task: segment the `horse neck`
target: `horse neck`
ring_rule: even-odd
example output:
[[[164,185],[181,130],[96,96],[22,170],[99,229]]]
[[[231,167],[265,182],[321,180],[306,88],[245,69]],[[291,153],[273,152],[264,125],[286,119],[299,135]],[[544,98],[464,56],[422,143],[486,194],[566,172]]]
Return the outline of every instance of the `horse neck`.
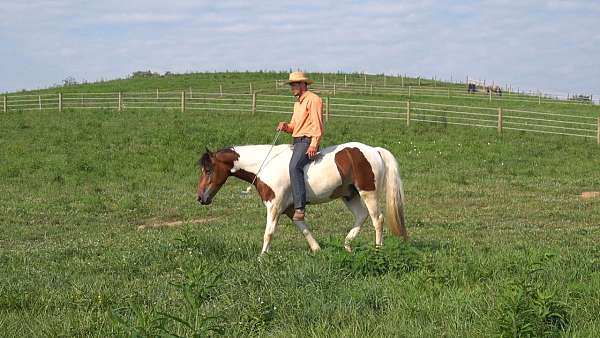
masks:
[[[270,145],[251,145],[245,146],[234,147],[234,150],[239,154],[239,158],[234,164],[234,168],[239,170],[241,169],[253,174],[257,174],[262,163],[265,158],[269,152]],[[274,154],[271,152],[270,157]]]

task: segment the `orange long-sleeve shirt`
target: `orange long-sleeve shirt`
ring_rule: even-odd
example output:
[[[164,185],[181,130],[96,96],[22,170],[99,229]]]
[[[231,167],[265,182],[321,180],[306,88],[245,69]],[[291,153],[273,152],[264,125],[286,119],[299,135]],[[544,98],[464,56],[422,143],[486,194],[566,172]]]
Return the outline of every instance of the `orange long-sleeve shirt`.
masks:
[[[311,146],[318,148],[320,143],[323,132],[322,105],[323,107],[322,99],[317,95],[310,91],[305,91],[294,104],[294,110],[291,121],[288,125],[287,131],[294,137],[307,136],[311,137]]]

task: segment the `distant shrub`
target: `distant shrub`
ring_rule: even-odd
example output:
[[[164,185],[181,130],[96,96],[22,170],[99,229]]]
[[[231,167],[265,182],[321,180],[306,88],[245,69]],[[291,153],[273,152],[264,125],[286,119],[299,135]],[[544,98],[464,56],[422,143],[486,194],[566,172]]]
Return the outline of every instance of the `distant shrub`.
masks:
[[[74,77],[70,76],[63,80],[63,85],[66,86],[77,85],[78,83],[76,79]]]
[[[133,72],[130,78],[132,79],[147,78],[151,77],[160,76],[158,73],[154,73],[149,70],[147,71],[137,71]]]

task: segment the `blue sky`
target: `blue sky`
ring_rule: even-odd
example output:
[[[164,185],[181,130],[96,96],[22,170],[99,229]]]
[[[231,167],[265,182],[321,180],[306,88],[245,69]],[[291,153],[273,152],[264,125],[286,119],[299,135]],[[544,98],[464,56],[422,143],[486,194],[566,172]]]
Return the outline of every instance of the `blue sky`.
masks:
[[[369,73],[403,74],[448,79],[472,77],[518,88],[558,93],[593,93],[600,98],[600,1],[512,1],[500,0],[478,1],[267,1],[209,1],[187,0],[155,1],[79,1],[63,0],[0,1],[0,92],[50,86],[70,76],[91,81],[127,76],[137,70],[184,72],[197,71],[247,70],[362,71]]]

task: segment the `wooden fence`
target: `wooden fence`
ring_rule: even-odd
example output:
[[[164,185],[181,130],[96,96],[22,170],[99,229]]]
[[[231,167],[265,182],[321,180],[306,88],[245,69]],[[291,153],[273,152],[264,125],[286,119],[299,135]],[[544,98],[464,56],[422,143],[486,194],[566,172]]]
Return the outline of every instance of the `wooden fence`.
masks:
[[[412,96],[439,97],[469,99],[486,99],[490,101],[526,102],[530,103],[583,104],[595,104],[590,95],[590,101],[580,101],[568,96],[563,96],[540,93],[518,93],[506,91],[501,94],[492,92],[480,91],[472,93],[468,93],[466,86],[462,87],[454,85],[438,87],[414,85],[392,84],[383,85],[380,83],[367,82],[361,83],[316,82],[311,85],[311,89],[324,95],[335,96],[339,93],[352,93],[376,95],[387,95],[406,96],[409,98]],[[275,81],[275,85],[276,90],[289,90],[289,86],[285,85],[285,81]]]
[[[352,98],[346,98],[334,96],[324,96],[324,117],[326,121],[332,118],[340,118],[402,120],[407,127],[412,123],[430,123],[488,128],[496,128],[499,134],[506,130],[512,130],[596,139],[600,145],[600,117],[511,109],[499,107],[495,108],[404,100]],[[187,91],[157,91],[94,93],[66,93],[35,95],[12,95],[3,97],[3,112],[55,110],[102,109],[120,111],[138,109],[162,109],[207,112],[214,111],[246,113],[291,114],[294,99],[292,95],[265,94],[254,91],[250,94],[242,93],[225,93],[221,91],[212,93]]]

